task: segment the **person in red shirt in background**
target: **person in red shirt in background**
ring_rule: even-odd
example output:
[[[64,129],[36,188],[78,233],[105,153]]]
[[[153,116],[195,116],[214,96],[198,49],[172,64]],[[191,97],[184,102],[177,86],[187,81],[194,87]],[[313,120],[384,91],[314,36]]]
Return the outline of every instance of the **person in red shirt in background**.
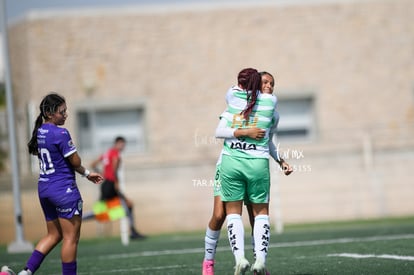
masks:
[[[115,138],[114,145],[106,152],[97,159],[91,163],[91,167],[98,172],[98,165],[102,165],[103,171],[104,181],[101,186],[101,191],[100,200],[109,200],[113,198],[118,196],[126,207],[127,213],[129,219],[130,227],[130,239],[142,239],[146,237],[139,233],[136,229],[134,224],[133,209],[133,204],[131,200],[126,197],[121,191],[119,181],[118,170],[120,166],[121,160],[121,153],[124,149],[126,145],[126,140],[123,136],[119,136]]]

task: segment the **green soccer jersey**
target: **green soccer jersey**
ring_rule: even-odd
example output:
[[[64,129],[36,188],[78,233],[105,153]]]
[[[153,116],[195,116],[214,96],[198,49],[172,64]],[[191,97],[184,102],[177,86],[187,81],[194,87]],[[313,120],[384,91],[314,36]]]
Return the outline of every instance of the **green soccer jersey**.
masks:
[[[274,95],[257,92],[257,101],[247,121],[241,113],[245,108],[247,104],[247,92],[234,85],[229,90],[226,95],[227,108],[220,117],[226,120],[226,126],[232,128],[245,128],[256,127],[266,130],[265,138],[258,140],[246,137],[240,138],[225,138],[222,154],[229,155],[234,157],[251,158],[269,158],[269,148],[268,144],[269,140],[269,133],[271,128],[275,123],[275,116],[274,116],[277,100]]]

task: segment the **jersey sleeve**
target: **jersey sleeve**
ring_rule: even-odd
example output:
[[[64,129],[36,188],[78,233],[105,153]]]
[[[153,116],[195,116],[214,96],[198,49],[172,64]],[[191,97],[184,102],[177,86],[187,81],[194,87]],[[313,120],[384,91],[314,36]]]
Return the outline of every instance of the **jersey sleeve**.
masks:
[[[278,162],[280,161],[280,158],[277,146],[275,145],[273,141],[275,139],[272,137],[276,136],[277,127],[279,122],[279,117],[280,119],[279,113],[276,111],[274,111],[273,118],[273,124],[270,129],[269,134],[269,153],[274,160]]]
[[[273,133],[270,133],[269,136],[269,153],[270,155],[274,160],[278,162],[280,161],[280,157],[279,155],[277,146],[274,144],[273,139]]]
[[[57,144],[61,153],[62,153],[65,158],[69,157],[71,155],[77,151],[76,147],[73,142],[69,132],[68,133],[67,129],[61,128],[60,130],[56,132],[56,136]]]
[[[215,134],[216,138],[234,138],[234,133],[236,130],[236,128],[231,128],[227,126],[227,122],[226,119],[222,118],[221,118],[216,130]]]

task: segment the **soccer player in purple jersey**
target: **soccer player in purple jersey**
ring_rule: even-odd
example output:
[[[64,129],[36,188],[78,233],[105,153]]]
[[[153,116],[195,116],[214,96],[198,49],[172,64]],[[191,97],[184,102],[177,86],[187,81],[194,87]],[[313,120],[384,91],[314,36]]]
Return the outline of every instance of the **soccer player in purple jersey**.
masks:
[[[54,92],[45,96],[40,104],[40,113],[36,120],[31,139],[28,144],[29,153],[38,157],[40,166],[40,173],[38,181],[38,192],[40,203],[47,223],[47,234],[39,241],[27,262],[25,268],[17,274],[22,275],[30,275],[36,272],[47,255],[58,243],[62,241],[61,251],[62,275],[75,275],[77,271],[77,249],[79,240],[82,217],[82,198],[76,183],[75,171],[95,184],[100,184],[104,179],[99,173],[91,172],[82,166],[80,157],[67,129],[58,126],[63,126],[68,116],[66,103],[63,97]]]

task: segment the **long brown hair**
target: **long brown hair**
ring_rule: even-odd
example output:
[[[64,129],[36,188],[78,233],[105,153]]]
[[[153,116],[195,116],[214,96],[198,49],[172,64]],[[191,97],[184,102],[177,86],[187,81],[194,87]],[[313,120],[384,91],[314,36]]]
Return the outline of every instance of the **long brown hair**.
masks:
[[[48,117],[50,115],[56,112],[59,106],[65,103],[65,98],[61,96],[56,93],[50,93],[44,97],[40,104],[39,109],[40,109],[40,113],[36,119],[34,127],[31,138],[27,145],[28,145],[28,149],[30,154],[34,155],[38,155],[38,154],[37,131]]]
[[[245,108],[241,113],[244,117],[247,120],[252,111],[257,99],[257,95],[261,88],[261,75],[256,69],[252,68],[246,68],[239,72],[238,77],[238,83],[247,93],[247,104]]]

